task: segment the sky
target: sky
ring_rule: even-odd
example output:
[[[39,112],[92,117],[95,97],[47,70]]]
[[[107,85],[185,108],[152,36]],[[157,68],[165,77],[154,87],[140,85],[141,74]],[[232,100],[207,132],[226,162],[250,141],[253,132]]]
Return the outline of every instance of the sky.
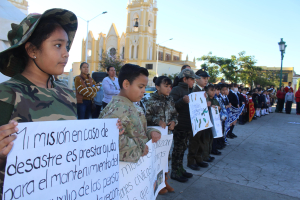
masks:
[[[282,37],[287,46],[283,62],[283,67],[294,67],[295,72],[300,74],[300,65],[296,58],[300,55],[300,28],[299,24],[300,16],[300,0],[294,0],[226,0],[157,0],[158,4],[157,40],[159,44],[173,37],[173,40],[167,41],[162,45],[183,52],[182,60],[188,55],[191,62],[194,57],[198,58],[211,52],[215,56],[228,58],[232,55],[238,55],[239,52],[245,51],[247,55],[255,56],[257,66],[280,67],[281,58],[278,43]],[[62,8],[70,10],[78,16],[79,26],[70,52],[70,56],[65,71],[70,71],[73,62],[81,62],[81,51],[82,39],[86,37],[86,22],[80,18],[89,20],[106,10],[107,14],[101,15],[89,23],[89,30],[91,30],[97,39],[100,32],[107,34],[112,23],[115,23],[120,36],[126,30],[127,12],[126,8],[128,0],[46,0],[27,0],[29,4],[29,13],[42,13],[46,10],[52,8]],[[197,62],[197,66],[200,67],[201,62]]]

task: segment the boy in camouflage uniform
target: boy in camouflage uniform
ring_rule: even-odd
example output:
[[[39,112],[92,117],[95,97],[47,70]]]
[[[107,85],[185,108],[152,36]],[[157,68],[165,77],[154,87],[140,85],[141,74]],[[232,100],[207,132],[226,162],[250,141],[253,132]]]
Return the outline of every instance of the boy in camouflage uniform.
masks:
[[[120,161],[131,162],[137,162],[141,156],[144,156],[148,154],[148,148],[146,144],[148,141],[152,139],[152,142],[157,142],[161,138],[161,134],[158,130],[151,128],[147,128],[147,122],[144,114],[142,109],[133,102],[139,102],[143,97],[145,92],[145,88],[148,83],[148,70],[137,65],[129,64],[125,64],[121,69],[119,75],[118,81],[121,89],[119,95],[114,97],[101,113],[99,118],[118,118],[120,119],[125,130],[124,134],[119,136],[119,141]]]

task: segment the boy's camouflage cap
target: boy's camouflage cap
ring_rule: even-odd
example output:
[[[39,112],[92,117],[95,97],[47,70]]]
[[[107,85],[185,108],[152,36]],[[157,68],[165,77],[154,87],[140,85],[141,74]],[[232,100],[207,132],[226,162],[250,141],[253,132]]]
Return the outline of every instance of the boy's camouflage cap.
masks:
[[[186,78],[190,78],[199,79],[200,77],[196,75],[192,69],[185,69],[181,71],[178,76],[179,79],[186,77]]]
[[[72,12],[64,9],[60,9],[54,8],[55,9],[50,9],[46,11],[42,14],[36,14],[38,13],[29,14],[19,25],[12,23],[11,25],[12,29],[8,33],[8,39],[10,43],[11,47],[1,52],[0,53],[0,72],[5,75],[11,77],[16,74],[21,73],[24,69],[26,64],[21,60],[16,59],[13,54],[14,50],[26,42],[30,37],[39,23],[42,18],[52,18],[56,20],[66,31],[68,35],[70,48],[74,39],[78,24],[76,15]]]

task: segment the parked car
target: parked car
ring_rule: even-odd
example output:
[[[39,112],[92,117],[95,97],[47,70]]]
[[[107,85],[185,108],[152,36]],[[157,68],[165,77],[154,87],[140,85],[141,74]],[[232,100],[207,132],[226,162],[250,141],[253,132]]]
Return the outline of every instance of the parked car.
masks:
[[[154,93],[156,90],[156,88],[154,87],[147,87],[146,89],[146,93]]]

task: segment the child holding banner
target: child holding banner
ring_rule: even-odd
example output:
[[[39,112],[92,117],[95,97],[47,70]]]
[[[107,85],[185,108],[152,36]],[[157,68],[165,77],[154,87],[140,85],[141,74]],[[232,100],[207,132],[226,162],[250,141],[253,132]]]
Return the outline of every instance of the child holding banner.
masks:
[[[181,182],[185,182],[194,175],[187,172],[183,167],[183,161],[184,153],[187,147],[188,138],[193,135],[190,117],[189,106],[189,102],[190,100],[188,95],[192,92],[193,87],[196,78],[200,78],[194,73],[194,71],[190,69],[185,69],[178,74],[179,82],[178,86],[174,87],[169,95],[174,99],[176,109],[179,115],[178,118],[178,123],[175,127],[173,133],[174,146],[172,154],[172,168],[171,179]]]
[[[54,82],[52,75],[58,75],[62,74],[69,57],[69,50],[72,44],[77,28],[77,18],[74,13],[63,9],[49,9],[42,14],[30,14],[18,25],[12,23],[12,30],[8,32],[8,37],[11,47],[0,53],[0,70],[2,74],[12,77],[11,79],[0,84],[0,108],[2,116],[0,119],[1,130],[0,147],[0,162],[1,174],[0,181],[1,187],[0,191],[2,200],[4,173],[7,155],[11,149],[16,136],[11,134],[19,130],[16,128],[17,122],[50,121],[63,120],[76,120],[76,99],[73,91],[69,89],[62,84]]]
[[[189,142],[188,163],[188,167],[193,170],[200,170],[199,166],[205,168],[209,166],[208,165],[204,160],[211,162],[215,159],[209,155],[210,153],[209,149],[204,147],[209,144],[211,131],[210,131],[206,129],[206,130],[199,131],[195,136],[192,134],[190,135]],[[205,91],[204,88],[207,84],[208,82],[208,78],[210,77],[208,73],[202,69],[201,69],[196,72],[196,74],[199,78],[196,79],[196,83],[197,83],[192,92],[196,92]],[[207,102],[207,106],[210,106],[210,102]]]
[[[35,122],[46,121],[69,120],[77,120],[76,98],[74,93],[63,84],[54,81],[52,76],[62,74],[69,57],[69,51],[73,41],[77,28],[77,18],[75,14],[70,11],[62,9],[49,9],[42,14],[30,14],[18,25],[12,23],[12,30],[8,32],[8,37],[11,47],[0,53],[0,72],[13,78],[0,84],[0,108],[1,112],[0,125],[0,192],[2,200],[4,174],[5,174],[6,157],[12,148],[16,135],[12,134],[18,131],[16,127],[19,122]]]
[[[125,64],[120,70],[118,79],[121,90],[118,96],[114,96],[110,102],[100,114],[99,118],[119,118],[121,121],[124,128],[124,134],[119,136],[119,141],[120,161],[131,162],[137,162],[141,156],[144,156],[148,154],[148,146],[145,144],[152,139],[152,142],[157,142],[161,137],[160,131],[153,128],[147,128],[147,122],[143,110],[132,102],[139,102],[143,97],[145,92],[145,88],[148,83],[148,78],[149,74],[147,69],[133,64]]]
[[[168,128],[168,133],[171,134],[171,132],[178,123],[177,118],[177,112],[175,108],[175,103],[172,97],[168,95],[171,93],[172,80],[165,76],[160,76],[160,77],[153,79],[157,91],[151,94],[150,93],[150,97],[146,103],[146,117],[148,126],[160,126],[165,129]],[[167,182],[168,172],[165,177],[166,177],[165,181],[166,187],[160,190],[159,194],[164,194],[168,192],[174,192],[174,190]]]
[[[217,145],[217,149],[222,149],[226,146],[225,141],[224,129],[225,121],[228,117],[228,115],[225,104],[224,105],[223,99],[221,95],[221,88],[224,88],[224,85],[227,86],[224,84],[218,84],[216,85],[215,86],[215,97],[213,98],[217,99],[218,102],[220,106],[220,116],[222,127],[222,131],[223,137],[217,138],[218,143]]]
[[[215,94],[215,89],[214,85],[211,84],[207,86],[206,85],[205,89],[207,96],[206,101],[211,103],[211,106],[208,108],[211,110],[216,108],[220,110],[220,106],[217,99],[214,98]],[[208,144],[207,143],[208,148],[206,151],[208,150],[208,152],[214,155],[221,155],[221,153],[217,148],[217,139],[213,137],[212,128],[206,129],[207,132],[210,132]]]
[[[229,101],[233,107],[238,108],[240,108],[239,102],[239,98],[237,93],[238,91],[238,86],[235,82],[233,85],[232,83],[231,90],[230,89],[229,93],[228,97]],[[234,121],[231,126],[229,132],[227,133],[227,137],[232,139],[237,137],[233,132],[233,130],[237,121]]]

